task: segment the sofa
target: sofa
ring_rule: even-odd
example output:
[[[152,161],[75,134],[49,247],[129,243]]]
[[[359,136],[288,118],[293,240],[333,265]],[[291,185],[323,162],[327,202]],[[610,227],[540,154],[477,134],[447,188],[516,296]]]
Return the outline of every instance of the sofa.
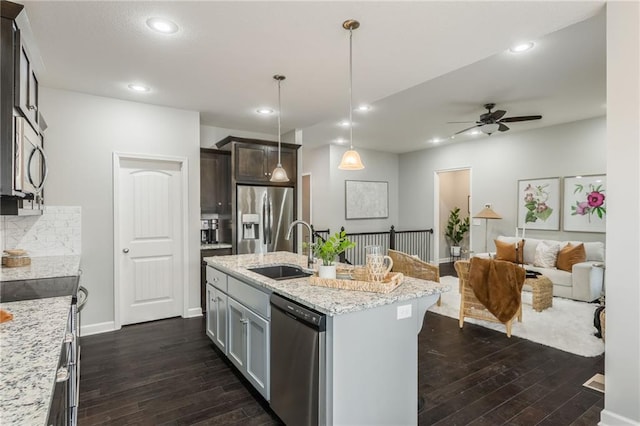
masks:
[[[549,278],[553,284],[553,292],[554,296],[589,302],[596,300],[602,296],[604,282],[605,252],[604,242],[561,241],[524,238],[524,249],[519,255],[516,253],[518,263],[522,263],[525,269],[539,272]],[[541,243],[546,247],[555,245],[561,249],[570,244],[575,247],[583,243],[586,260],[570,265],[571,272],[550,265],[536,266],[541,261],[536,262],[536,251]],[[498,236],[495,243],[503,248],[503,243],[516,245],[520,246],[522,239],[517,237]],[[495,257],[497,253],[486,253],[477,255],[484,257]],[[524,285],[526,290],[528,286]]]

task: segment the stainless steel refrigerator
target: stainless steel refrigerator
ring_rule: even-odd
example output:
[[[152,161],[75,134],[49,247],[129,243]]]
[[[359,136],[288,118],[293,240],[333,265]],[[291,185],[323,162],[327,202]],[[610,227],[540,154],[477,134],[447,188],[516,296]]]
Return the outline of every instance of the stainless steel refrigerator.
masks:
[[[289,240],[285,239],[288,228],[294,219],[294,188],[261,186],[251,186],[237,185],[236,207],[237,211],[237,254],[260,253],[279,251],[293,251],[295,235]]]

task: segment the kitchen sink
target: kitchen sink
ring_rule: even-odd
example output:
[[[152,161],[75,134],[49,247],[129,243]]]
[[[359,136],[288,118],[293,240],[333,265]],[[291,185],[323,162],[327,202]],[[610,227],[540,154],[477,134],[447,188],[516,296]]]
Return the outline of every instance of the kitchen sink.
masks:
[[[272,279],[277,280],[286,280],[296,278],[301,278],[310,276],[312,274],[299,267],[287,265],[271,265],[271,266],[248,268],[248,270]]]

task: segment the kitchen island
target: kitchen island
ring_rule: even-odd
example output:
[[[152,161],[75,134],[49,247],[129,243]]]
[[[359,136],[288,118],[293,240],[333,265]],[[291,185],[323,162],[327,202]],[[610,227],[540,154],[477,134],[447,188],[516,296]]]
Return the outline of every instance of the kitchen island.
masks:
[[[407,277],[399,287],[389,293],[375,293],[337,289],[311,285],[309,277],[284,280],[273,280],[248,269],[254,267],[284,264],[307,268],[307,257],[287,252],[276,252],[268,254],[224,256],[204,258],[208,265],[208,283],[221,283],[226,279],[229,284],[212,289],[216,294],[211,300],[228,300],[229,313],[234,306],[253,305],[245,307],[249,313],[262,322],[261,336],[268,341],[271,306],[254,302],[259,293],[252,293],[247,302],[235,300],[234,289],[241,285],[267,294],[276,293],[326,316],[326,334],[321,351],[319,424],[399,424],[406,425],[417,424],[418,389],[417,340],[427,309],[437,301],[440,293],[448,291],[449,287],[433,282]],[[269,401],[269,354],[275,351],[267,343],[265,373],[259,375],[261,368],[254,366],[245,376]],[[217,336],[214,329],[210,336],[236,366],[248,366],[234,362],[233,333],[231,324],[222,330],[217,322]],[[208,311],[208,321],[212,314],[226,312],[226,308]],[[249,323],[249,332],[258,329],[246,318],[242,318]],[[254,354],[246,360],[262,359]],[[249,338],[254,347],[259,339]]]
[[[0,308],[13,315],[12,319],[0,325],[0,376],[2,380],[0,387],[0,424],[14,425],[47,425],[60,356],[68,326],[72,296],[76,289],[80,263],[80,255],[33,257],[29,266],[0,269]]]

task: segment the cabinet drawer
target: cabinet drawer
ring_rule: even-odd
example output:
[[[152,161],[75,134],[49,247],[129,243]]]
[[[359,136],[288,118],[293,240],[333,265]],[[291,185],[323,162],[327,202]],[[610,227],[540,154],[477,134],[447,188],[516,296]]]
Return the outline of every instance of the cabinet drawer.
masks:
[[[228,276],[224,273],[210,266],[207,266],[206,271],[206,281],[222,291],[227,292],[228,285],[227,280]]]
[[[228,294],[247,307],[265,318],[269,319],[270,315],[269,294],[257,289],[250,285],[238,280],[233,277],[228,277]]]

